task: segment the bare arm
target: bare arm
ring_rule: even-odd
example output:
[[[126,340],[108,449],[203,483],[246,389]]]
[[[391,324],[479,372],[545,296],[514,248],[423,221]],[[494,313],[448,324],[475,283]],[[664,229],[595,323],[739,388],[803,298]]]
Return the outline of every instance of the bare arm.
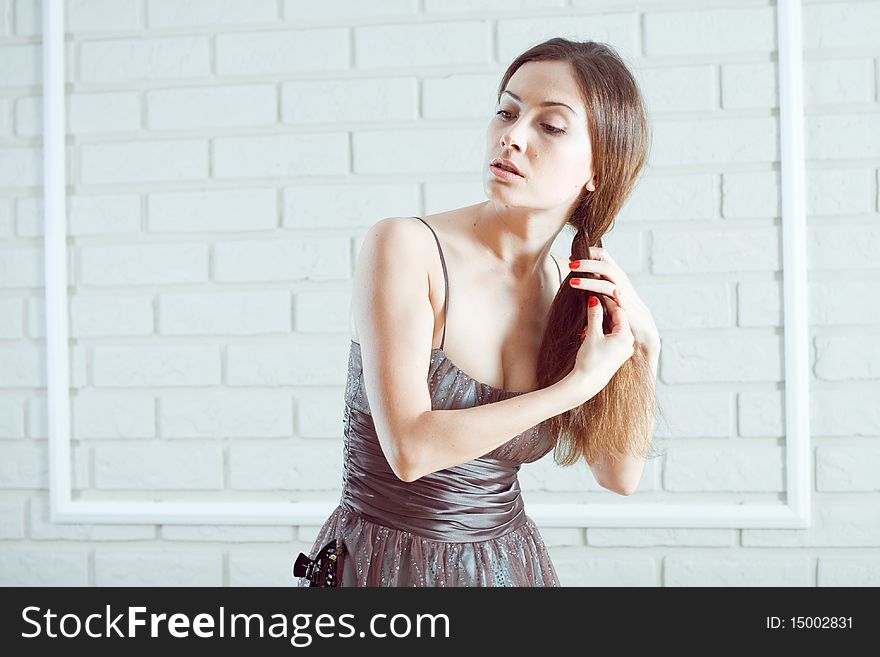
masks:
[[[589,466],[596,480],[602,487],[622,495],[628,496],[636,490],[641,479],[646,461],[642,458],[628,456],[618,461],[612,461],[604,457]],[[657,342],[643,347],[648,358],[655,381],[656,381],[660,348],[659,337]]]
[[[410,446],[411,460],[402,479],[411,481],[430,473],[475,459],[502,445],[518,434],[549,418],[574,408],[584,401],[579,395],[579,388],[568,377],[548,387],[497,402],[464,409],[426,411],[420,414],[404,431]]]
[[[366,235],[355,272],[352,307],[359,331],[365,387],[381,448],[393,472],[403,481],[413,481],[432,472],[464,463],[485,454],[546,419],[576,407],[585,401],[583,390],[591,390],[587,381],[568,377],[546,388],[493,403],[465,409],[433,410],[427,382],[434,326],[434,312],[431,306],[427,262],[438,255],[430,232],[418,220],[392,218],[379,221]]]

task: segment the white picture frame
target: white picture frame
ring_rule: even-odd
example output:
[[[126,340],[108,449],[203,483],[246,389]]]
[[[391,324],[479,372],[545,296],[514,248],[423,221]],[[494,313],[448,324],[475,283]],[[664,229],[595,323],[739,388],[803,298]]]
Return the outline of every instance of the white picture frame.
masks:
[[[811,499],[809,412],[809,366],[807,292],[801,0],[779,0],[776,5],[779,61],[781,187],[783,246],[786,504],[643,504],[627,502],[611,504],[529,504],[527,511],[539,526],[548,527],[786,528],[810,527]],[[53,523],[268,525],[314,525],[323,523],[339,500],[291,503],[249,502],[111,501],[74,500],[72,496],[68,310],[65,121],[64,5],[60,0],[44,0],[42,16],[43,24],[44,174],[47,384],[50,517]]]

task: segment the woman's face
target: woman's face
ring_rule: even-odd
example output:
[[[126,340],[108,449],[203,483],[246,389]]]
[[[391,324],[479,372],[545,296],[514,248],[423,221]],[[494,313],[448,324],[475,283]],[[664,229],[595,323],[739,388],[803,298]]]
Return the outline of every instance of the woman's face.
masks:
[[[586,111],[569,64],[563,61],[532,61],[523,65],[515,72],[501,96],[487,130],[487,151],[484,166],[484,188],[489,198],[503,205],[541,209],[561,207],[567,210],[579,197],[585,185],[592,192],[595,188],[592,173],[592,154],[586,119]],[[508,179],[496,175],[492,162],[497,156],[510,160],[523,175]],[[541,103],[563,103],[546,106]]]

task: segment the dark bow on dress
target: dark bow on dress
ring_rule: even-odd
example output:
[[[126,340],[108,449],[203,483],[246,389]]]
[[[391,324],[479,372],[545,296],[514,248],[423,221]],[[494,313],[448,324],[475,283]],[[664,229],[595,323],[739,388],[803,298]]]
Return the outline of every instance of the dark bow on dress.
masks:
[[[317,556],[313,559],[301,552],[298,556],[293,567],[294,576],[308,579],[311,587],[338,587],[342,575],[343,557],[345,550],[344,544],[337,545],[337,540],[332,540],[320,549]]]

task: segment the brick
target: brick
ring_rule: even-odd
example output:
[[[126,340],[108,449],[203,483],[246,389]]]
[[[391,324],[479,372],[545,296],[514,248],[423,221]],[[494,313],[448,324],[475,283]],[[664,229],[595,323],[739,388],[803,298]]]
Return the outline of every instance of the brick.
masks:
[[[783,473],[784,465],[783,452],[778,446],[748,443],[728,446],[696,447],[676,446],[667,456],[663,476],[664,489],[679,492],[743,492],[784,491]]]
[[[8,136],[12,134],[12,100],[0,99],[0,136]],[[0,0],[0,6],[2,6],[2,0]],[[7,204],[6,199],[2,203]]]
[[[738,419],[739,435],[745,437],[783,437],[785,433],[785,420],[784,397],[781,391],[766,391],[738,392]]]
[[[64,13],[65,32],[104,32],[136,30],[139,26],[139,3],[135,0],[91,0],[87,2],[80,2]],[[16,11],[17,35],[39,36],[42,31],[42,3],[32,0],[20,0],[17,4]]]
[[[807,233],[807,258],[811,271],[823,269],[876,269],[880,264],[876,254],[880,248],[880,226],[870,225],[846,225],[842,223],[837,223],[833,226],[808,228]]]
[[[48,499],[44,496],[38,496],[31,499],[30,528],[30,538],[37,541],[60,540],[85,541],[136,541],[140,540],[151,541],[156,539],[156,530],[154,526],[140,525],[117,525],[78,523],[73,524],[63,523],[54,523],[50,521]]]
[[[598,483],[590,470],[583,462],[567,467],[561,467],[551,460],[542,459],[537,462],[529,464],[521,469],[518,477],[523,491],[534,492],[597,492],[606,491]]]
[[[299,490],[340,492],[342,485],[342,444],[334,442],[324,441],[308,442],[297,440],[286,446],[235,446],[230,448],[230,459],[229,470],[231,487],[238,490]]]
[[[848,550],[845,556],[818,556],[817,580],[816,585],[820,587],[875,587],[880,586],[880,563],[875,554],[857,555]]]
[[[183,542],[207,542],[224,544],[229,543],[259,543],[274,542],[291,543],[293,532],[292,527],[268,526],[229,526],[193,525],[189,526],[173,525],[163,525],[161,531],[161,538],[166,542],[174,541]]]
[[[871,171],[854,169],[840,170],[806,170],[806,208],[809,215],[863,214],[872,212],[874,191],[873,176]]]
[[[0,187],[35,187],[41,184],[43,163],[41,150],[35,148],[4,146],[4,154],[0,162]],[[2,61],[3,51],[0,47],[0,61]],[[2,73],[0,73],[0,79],[2,79]]]
[[[741,282],[737,284],[737,325],[744,327],[781,327],[784,323],[782,300],[782,282],[772,281],[759,281],[755,282]]]
[[[467,64],[485,64],[491,60],[490,47],[490,23],[482,21],[458,21],[452,22],[409,23],[397,25],[370,25],[353,27],[355,64],[357,68],[366,69],[406,67],[434,67]]]
[[[319,123],[342,123],[347,124],[370,121],[407,121],[416,119],[418,112],[418,83],[415,77],[395,78],[372,78],[317,80],[300,80],[284,82],[281,86],[281,118],[284,123],[303,125]]]
[[[5,547],[0,553],[0,586],[43,587],[74,586],[83,587],[89,585],[88,566],[89,555],[86,549],[67,549],[54,546],[39,548],[30,545]]]
[[[422,80],[422,117],[430,119],[475,118],[488,121],[493,116],[497,97],[498,76],[494,75],[476,74],[451,74],[438,77],[430,77]]]
[[[619,221],[663,221],[686,220],[710,220],[714,218],[716,205],[713,176],[708,174],[664,175],[650,173],[640,180],[618,216]]]
[[[135,550],[122,550],[111,548],[100,548],[95,551],[95,585],[99,587],[124,587],[157,586],[177,587],[184,586],[221,586],[223,578],[222,553],[218,550],[176,550],[164,545],[160,548]]]
[[[872,324],[880,324],[880,305],[873,303],[865,303],[865,299],[870,299],[877,294],[877,282],[869,279],[865,280],[838,279],[825,282],[810,283],[809,291],[810,326],[834,326]]]
[[[221,292],[194,294],[161,294],[158,299],[159,331],[162,335],[257,335],[289,332],[291,323],[290,314],[290,296],[288,290],[251,290],[240,292]]]
[[[643,51],[648,57],[705,55],[718,55],[732,53],[749,53],[773,51],[776,46],[775,31],[775,10],[771,7],[751,7],[747,8],[727,8],[678,11],[646,11],[643,16]]]
[[[359,174],[409,174],[417,170],[420,174],[433,173],[456,173],[473,172],[475,167],[484,157],[484,136],[481,130],[457,128],[435,128],[431,129],[391,130],[376,130],[356,132],[352,135],[353,171]]]
[[[837,3],[809,4],[803,8],[803,43],[805,50],[842,48],[846,49],[861,48],[872,48],[876,46],[876,38],[877,26],[880,22],[880,6],[872,2],[835,2]]]
[[[256,178],[286,178],[300,176],[340,175],[348,172],[349,152],[347,133],[323,133],[237,137],[221,137],[214,139],[213,156],[213,176],[218,179],[231,178],[235,179]]]
[[[209,178],[208,161],[208,142],[197,138],[176,140],[154,140],[147,142],[84,144],[80,147],[81,160],[80,181],[85,184],[110,184],[197,180]]]
[[[204,392],[164,392],[159,399],[161,435],[165,438],[207,438],[214,439],[239,438],[285,438],[291,435],[292,418],[290,393],[283,391],[212,390]]]
[[[322,289],[305,289],[294,296],[294,314],[296,318],[296,331],[303,333],[345,332],[349,330],[351,299],[350,288],[347,287],[338,291]]]
[[[7,440],[24,438],[24,426],[23,417],[24,399],[11,396],[4,396],[0,398],[0,440]]]
[[[0,88],[28,86],[35,86],[39,84],[41,79],[41,44],[33,44],[7,45],[0,47]],[[4,146],[4,160],[8,153]]]
[[[0,499],[0,540],[21,540],[25,538],[24,522],[26,498],[11,498],[9,499]]]
[[[221,383],[221,356],[219,346],[205,345],[108,346],[93,347],[93,381],[96,386],[107,387],[150,387],[215,385]]]
[[[77,94],[70,97],[70,130],[77,134],[107,133],[136,131],[141,128],[141,116],[140,99],[137,93],[129,92]]]
[[[23,247],[5,246],[0,249],[0,288],[29,287],[43,287],[45,283],[42,259],[43,247]]]
[[[136,233],[140,231],[141,210],[139,196],[134,194],[96,195],[77,195],[69,198],[68,233],[72,235],[81,236]]]
[[[149,335],[153,333],[154,319],[152,298],[148,295],[91,295],[85,296],[79,294],[69,299],[71,319],[70,333],[74,337],[86,337],[128,335]]]
[[[790,529],[757,529],[745,528],[741,530],[741,544],[745,547],[765,548],[772,547],[880,547],[880,508],[875,497],[862,494],[845,496],[839,494],[829,495],[815,494],[812,500],[810,526],[806,528]]]
[[[626,557],[609,557],[589,556],[592,551],[582,547],[555,548],[551,554],[561,587],[635,587],[658,586],[660,582],[658,559],[650,556]]]
[[[20,343],[15,347],[0,347],[0,388],[38,388],[46,386],[46,356],[44,346],[32,346],[27,343]]]
[[[346,390],[342,385],[335,388],[311,390],[305,389],[297,392],[295,400],[296,412],[296,435],[305,438],[321,438],[340,439],[343,433],[344,395]]]
[[[324,29],[292,30],[220,34],[215,37],[217,73],[221,75],[253,76],[275,74],[288,75],[299,72],[344,70],[348,68],[349,56],[348,28],[333,27]]]
[[[728,382],[763,381],[783,381],[782,355],[783,345],[782,336],[756,336],[744,332],[740,337],[706,337],[666,338],[663,342],[663,352],[660,364],[660,379],[665,383]]]
[[[154,90],[146,92],[147,125],[152,130],[206,130],[212,128],[253,127],[273,125],[277,120],[277,102],[274,84],[252,84],[173,89]]]
[[[781,231],[775,227],[759,228],[716,230],[693,230],[683,231],[675,230],[653,231],[651,262],[653,274],[677,274],[686,273],[690,275],[701,272],[758,271],[777,271],[781,265],[780,243]]]
[[[777,78],[777,68],[776,63],[765,63],[727,64],[721,66],[721,74],[722,108],[727,109],[777,108],[779,104],[779,92]]]
[[[48,485],[48,459],[46,443],[27,442],[18,444],[3,441],[0,446],[0,488],[9,489],[46,489]]]
[[[220,2],[213,0],[193,0],[183,3],[173,0],[148,0],[146,6],[146,23],[151,28],[202,27],[208,25],[229,25],[235,27],[243,25],[274,22],[278,16],[276,0],[236,0]]]
[[[175,233],[179,232],[204,233],[273,230],[278,224],[278,207],[275,190],[262,188],[156,193],[149,194],[147,200],[147,222],[150,232]]]
[[[209,36],[171,36],[163,37],[151,36],[143,39],[104,39],[97,41],[86,41],[79,46],[79,77],[84,82],[120,82],[185,79],[211,75]]]
[[[223,448],[212,446],[172,445],[154,442],[150,444],[132,445],[108,445],[93,448],[94,458],[95,488],[103,490],[217,490],[223,488]]]
[[[497,59],[501,62],[509,62],[529,47],[552,37],[558,36],[576,40],[584,40],[586,34],[590,39],[613,45],[616,51],[624,58],[631,58],[638,54],[638,22],[639,16],[637,12],[609,13],[593,13],[589,15],[564,15],[549,17],[510,18],[502,17],[497,21]]]
[[[666,119],[653,121],[652,130],[653,136],[648,163],[649,167],[674,166],[713,165],[772,163],[779,159],[779,141],[777,121],[774,117],[727,117],[723,118]]]
[[[799,587],[812,586],[812,559],[807,555],[794,555],[788,554],[770,555],[761,557],[751,554],[747,556],[732,556],[698,557],[673,555],[664,558],[663,577],[664,587],[709,587],[750,586],[754,587],[773,586],[794,586]]]
[[[875,348],[866,348],[866,344],[872,339],[866,335],[847,335],[845,336],[816,336],[814,340],[816,355],[814,370],[816,377],[823,380],[843,381],[857,379],[875,379],[880,378],[880,351]]]
[[[728,173],[722,174],[722,217],[735,219],[750,218],[781,217],[782,213],[780,197],[780,177],[778,173],[771,171]]]
[[[598,547],[635,547],[640,548],[657,547],[734,547],[737,542],[736,531],[731,529],[645,528],[614,528],[593,527],[586,529],[588,545]]]
[[[731,392],[676,392],[663,389],[656,394],[656,405],[659,410],[655,418],[655,437],[673,438],[727,438],[731,436],[732,416]]]
[[[499,11],[508,12],[514,12],[547,9],[554,9],[561,8],[566,4],[564,0],[482,0],[478,4],[470,0],[425,0],[425,12],[429,14],[479,12]]]
[[[877,398],[877,385],[872,383],[861,383],[855,386],[841,386],[837,389],[810,391],[810,426],[811,436],[869,436],[874,437],[880,434],[880,405],[864,403],[867,398]]]
[[[76,439],[130,439],[153,438],[157,436],[155,413],[155,404],[153,396],[128,392],[123,393],[90,391],[88,394],[80,393],[71,400],[72,420],[72,436]]]
[[[197,242],[124,245],[100,245],[82,247],[80,252],[82,283],[89,285],[146,285],[207,282],[208,278],[208,250],[206,245]]]
[[[229,585],[236,587],[296,587],[299,579],[293,577],[293,565],[299,552],[308,552],[311,545],[304,542],[289,543],[284,549],[239,550],[229,553]]]
[[[347,339],[328,343],[322,339],[301,337],[293,341],[288,339],[276,344],[266,342],[259,344],[231,344],[227,346],[226,383],[231,386],[268,386],[289,385],[304,386],[327,385],[339,386],[345,383],[348,362],[349,344]]]
[[[806,141],[806,159],[818,161],[861,158],[874,158],[880,149],[880,116],[876,112],[862,113],[850,113],[844,114],[807,115],[805,119],[807,136]]]
[[[408,216],[419,207],[419,186],[418,182],[404,183],[376,183],[367,184],[297,185],[284,188],[283,226],[287,228],[368,228],[384,217]]]
[[[76,94],[69,96],[67,129],[77,134],[98,134],[135,131],[140,129],[140,102],[137,93],[122,92],[112,93]],[[32,96],[19,99],[16,105],[16,131],[18,135],[28,137],[41,137],[43,133],[42,96]]]
[[[659,330],[690,328],[717,328],[733,326],[731,293],[728,285],[722,282],[701,283],[695,282],[684,284],[671,283],[635,285],[643,301],[650,309]]]
[[[649,114],[661,112],[710,111],[715,108],[717,92],[716,71],[714,66],[703,64],[698,65],[642,68],[632,71],[638,82]]]
[[[22,298],[2,298],[0,301],[0,338],[5,340],[20,339],[23,334],[23,323]]]
[[[840,60],[834,59],[824,59],[820,61],[805,61],[804,66],[804,97],[805,105],[830,105],[871,102],[872,61],[868,58]]]
[[[817,446],[816,453],[816,489],[820,491],[832,491],[849,492],[853,491],[880,492],[880,447],[868,445],[834,446]]]
[[[304,280],[320,281],[346,279],[349,275],[348,263],[340,264],[340,254],[346,254],[347,246],[344,237],[302,237],[295,239],[285,239],[277,238],[257,240],[238,240],[216,243],[214,255],[214,276],[217,281],[232,282],[251,282],[278,281],[287,284],[291,281]]]

